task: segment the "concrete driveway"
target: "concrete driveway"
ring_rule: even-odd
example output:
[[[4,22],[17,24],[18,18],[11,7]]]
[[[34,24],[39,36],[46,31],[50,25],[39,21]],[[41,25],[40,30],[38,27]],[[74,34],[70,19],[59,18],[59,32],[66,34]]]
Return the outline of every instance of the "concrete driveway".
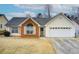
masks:
[[[51,43],[53,44],[55,49],[56,49],[56,53],[59,54],[79,54],[79,38],[50,38]]]

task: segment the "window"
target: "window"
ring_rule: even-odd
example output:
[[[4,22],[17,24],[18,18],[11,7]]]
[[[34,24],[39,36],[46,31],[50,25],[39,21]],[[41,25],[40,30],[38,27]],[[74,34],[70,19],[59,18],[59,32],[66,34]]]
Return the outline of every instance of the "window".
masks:
[[[50,29],[71,29],[71,27],[50,27]]]
[[[2,28],[2,24],[0,24],[0,28]]]
[[[41,28],[41,31],[44,31],[44,28]]]
[[[34,30],[34,29],[32,24],[28,24],[26,27],[26,33],[29,34],[33,34]]]
[[[12,29],[12,33],[18,33],[18,27],[13,27]]]

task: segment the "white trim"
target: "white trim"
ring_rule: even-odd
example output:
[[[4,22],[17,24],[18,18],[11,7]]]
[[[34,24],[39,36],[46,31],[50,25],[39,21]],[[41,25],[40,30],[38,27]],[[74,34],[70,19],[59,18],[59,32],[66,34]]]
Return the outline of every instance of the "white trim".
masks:
[[[26,21],[30,18],[26,18],[26,20],[25,20],[21,23],[18,25],[20,26]]]
[[[28,18],[22,22],[19,26],[20,26],[25,22],[31,18]],[[34,20],[33,19],[32,17],[31,20],[35,22],[37,24],[38,24],[39,27],[41,25]]]
[[[12,33],[12,27],[10,30],[12,36],[20,36],[21,34],[20,35],[20,31],[19,27],[17,27],[18,29],[18,33]]]
[[[40,30],[40,26],[39,28],[39,38],[41,33]]]
[[[11,33],[11,36],[20,36],[20,34],[18,33]]]
[[[10,32],[11,34],[11,36],[20,36],[21,34],[20,33],[19,26],[18,29],[18,33],[12,33],[12,27],[6,27],[6,30]]]
[[[18,28],[19,27],[12,27],[12,30],[11,32],[14,33],[12,32],[13,30],[15,34],[16,33],[18,33]],[[17,32],[15,32],[16,29],[17,31]]]
[[[41,25],[34,20],[33,19],[32,17],[31,20],[35,22],[37,24],[38,24],[39,27]]]

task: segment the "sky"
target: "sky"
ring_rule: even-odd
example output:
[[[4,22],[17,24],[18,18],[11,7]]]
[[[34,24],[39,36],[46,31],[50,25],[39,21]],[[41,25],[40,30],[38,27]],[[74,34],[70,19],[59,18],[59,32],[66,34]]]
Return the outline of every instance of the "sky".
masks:
[[[29,14],[33,17],[35,17],[38,13],[47,14],[47,8],[46,10],[47,4],[28,4],[30,5],[26,4],[0,4],[0,12],[1,14],[5,14],[6,16],[9,20],[13,17],[26,17],[27,14]],[[50,10],[51,16],[53,16],[61,12],[67,13],[71,15],[73,14],[77,14],[78,9],[79,5],[75,5],[71,4],[73,5],[67,5],[59,4],[55,5],[57,4],[51,4],[50,6]]]

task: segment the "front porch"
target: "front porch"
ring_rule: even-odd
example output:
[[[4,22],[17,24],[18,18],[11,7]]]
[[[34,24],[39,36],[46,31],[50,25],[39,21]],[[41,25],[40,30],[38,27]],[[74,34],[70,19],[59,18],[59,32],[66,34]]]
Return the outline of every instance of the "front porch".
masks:
[[[33,21],[34,20],[29,19],[23,23],[20,27],[21,37],[25,37],[29,38],[32,37],[36,37],[36,38],[40,37],[40,26]]]

